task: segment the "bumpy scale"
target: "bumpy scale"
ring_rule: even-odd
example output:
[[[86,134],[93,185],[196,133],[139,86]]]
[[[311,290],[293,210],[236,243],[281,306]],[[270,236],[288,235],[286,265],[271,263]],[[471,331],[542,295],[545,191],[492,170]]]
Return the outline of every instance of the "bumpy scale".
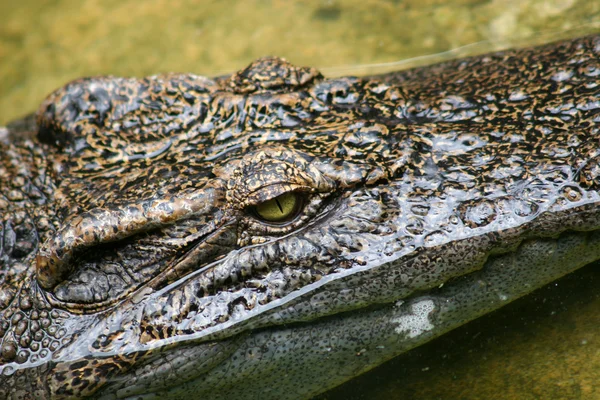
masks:
[[[600,37],[595,36],[533,48],[492,54],[376,77],[327,79],[313,68],[299,68],[279,58],[263,58],[229,77],[210,79],[189,74],[157,75],[141,79],[108,77],[78,79],[48,96],[35,116],[0,130],[0,398],[69,398],[93,395],[117,398],[154,393],[162,398],[197,395],[203,398],[294,398],[311,396],[410,348],[503,304],[497,293],[511,300],[600,257],[598,197],[600,166]],[[534,264],[549,247],[557,255],[545,265]],[[275,365],[293,379],[276,379]],[[371,356],[355,357],[365,349]]]

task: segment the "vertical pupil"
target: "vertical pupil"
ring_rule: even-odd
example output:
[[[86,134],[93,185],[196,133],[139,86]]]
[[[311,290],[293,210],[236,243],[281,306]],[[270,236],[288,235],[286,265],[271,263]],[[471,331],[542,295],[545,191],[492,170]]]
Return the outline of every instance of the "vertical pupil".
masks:
[[[280,203],[278,198],[276,198],[275,201],[282,214],[284,213],[283,209]]]
[[[289,192],[281,195],[273,199],[269,200],[257,205],[255,208],[257,214],[264,220],[272,222],[276,222],[284,220],[294,214],[297,209],[298,202],[297,193]]]

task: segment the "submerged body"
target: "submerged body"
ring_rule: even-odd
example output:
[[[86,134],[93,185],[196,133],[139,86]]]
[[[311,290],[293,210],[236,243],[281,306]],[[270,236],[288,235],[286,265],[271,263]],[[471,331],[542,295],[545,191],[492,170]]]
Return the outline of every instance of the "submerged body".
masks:
[[[0,310],[0,397],[21,398],[96,396],[102,398],[306,398],[330,388],[384,361],[525,294],[600,257],[599,177],[600,173],[600,37],[589,37],[535,48],[499,53],[371,78],[324,79],[314,68],[299,68],[278,59],[262,59],[230,77],[213,80],[192,75],[168,75],[137,79],[105,77],[78,80],[52,94],[39,109],[36,120],[0,132],[1,241]]]

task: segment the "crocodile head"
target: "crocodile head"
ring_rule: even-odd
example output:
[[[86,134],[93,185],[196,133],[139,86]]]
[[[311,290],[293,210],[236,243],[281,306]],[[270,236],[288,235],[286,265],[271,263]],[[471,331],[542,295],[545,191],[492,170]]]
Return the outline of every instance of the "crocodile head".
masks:
[[[45,200],[35,205],[5,200],[4,230],[21,210],[33,210],[32,243],[18,258],[10,253],[3,258],[4,280],[0,295],[0,381],[6,397],[35,395],[62,398],[96,395],[104,398],[151,397],[295,398],[311,396],[516,298],[600,257],[599,172],[598,113],[600,109],[599,69],[600,37],[590,37],[536,48],[500,53],[379,77],[326,79],[313,68],[300,68],[278,58],[263,58],[229,77],[210,79],[193,75],[162,75],[139,79],[104,77],[76,80],[49,96],[37,112],[36,138],[4,137],[3,152],[14,159],[36,151],[35,170],[47,179]],[[17,167],[6,162],[6,177]]]

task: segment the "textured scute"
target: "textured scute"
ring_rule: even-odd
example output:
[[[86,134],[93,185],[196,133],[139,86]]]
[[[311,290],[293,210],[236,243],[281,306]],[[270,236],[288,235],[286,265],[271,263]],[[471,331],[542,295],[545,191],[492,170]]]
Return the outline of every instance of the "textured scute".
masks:
[[[375,77],[327,79],[314,69],[269,56],[230,76],[212,79],[190,74],[168,74],[139,78],[97,77],[76,80],[52,93],[41,105],[35,118],[0,129],[0,398],[76,398],[84,396],[170,398],[286,398],[309,397],[516,298],[598,258],[599,203],[600,37],[592,36],[538,47],[503,52]],[[256,207],[285,194],[293,196],[298,205],[285,221],[266,221]]]
[[[239,344],[239,348],[223,363],[210,372],[177,386],[148,395],[145,399],[174,398],[251,399],[288,399],[309,398],[401,353],[426,342],[477,317],[500,307],[529,292],[531,287],[547,283],[600,257],[600,233],[581,234],[568,233],[556,239],[527,240],[512,253],[491,258],[481,270],[450,282],[439,289],[382,306],[353,313],[344,313],[307,324],[290,327],[285,325],[269,330],[254,331]],[[127,383],[123,382],[119,386],[126,387]],[[287,391],[279,390],[284,385]]]

